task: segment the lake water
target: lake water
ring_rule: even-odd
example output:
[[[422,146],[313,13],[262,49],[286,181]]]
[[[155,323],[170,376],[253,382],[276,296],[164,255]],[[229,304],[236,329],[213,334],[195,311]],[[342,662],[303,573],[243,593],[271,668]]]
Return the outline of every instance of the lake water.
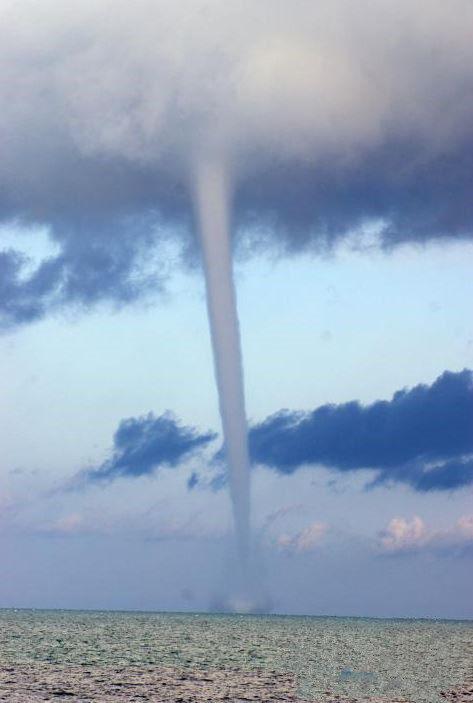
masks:
[[[354,696],[375,695],[394,698],[403,696],[418,703],[436,703],[441,700],[439,692],[462,682],[473,669],[473,621],[392,620],[351,618],[154,613],[12,610],[0,610],[0,656],[2,663],[19,664],[37,662],[94,666],[160,665],[206,669],[272,669],[283,672],[291,671],[296,673],[301,697],[314,698],[329,690],[334,694]]]

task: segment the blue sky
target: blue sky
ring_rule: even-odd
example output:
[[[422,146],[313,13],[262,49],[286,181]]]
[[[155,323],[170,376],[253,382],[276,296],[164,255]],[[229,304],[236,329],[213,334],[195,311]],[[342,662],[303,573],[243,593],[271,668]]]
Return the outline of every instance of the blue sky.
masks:
[[[473,617],[469,584],[473,576],[473,395],[472,168],[473,9],[469,0],[453,0],[454,10],[431,0],[421,4],[360,1],[355,9],[342,0],[273,4],[273,0],[225,5],[216,0],[115,2],[112,17],[107,2],[71,1],[66,12],[53,0],[36,5],[20,0],[2,13],[5,40],[0,47],[3,157],[0,166],[0,362],[2,373],[0,416],[0,606],[183,609],[216,608],[233,589],[232,515],[221,452],[222,438],[195,210],[196,174],[215,162],[228,190],[252,467],[253,568],[260,601],[277,612],[395,616]]]

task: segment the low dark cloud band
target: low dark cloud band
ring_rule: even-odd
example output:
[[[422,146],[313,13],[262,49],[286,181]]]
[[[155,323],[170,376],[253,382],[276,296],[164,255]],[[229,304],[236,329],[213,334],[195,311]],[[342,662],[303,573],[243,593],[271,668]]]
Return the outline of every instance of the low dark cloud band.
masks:
[[[150,413],[145,416],[123,420],[115,433],[113,451],[111,457],[98,467],[87,470],[80,475],[81,483],[108,481],[121,477],[138,477],[154,473],[160,468],[167,466],[174,467],[193,453],[215,439],[216,435],[212,433],[199,433],[195,428],[181,425],[169,412],[157,417]]]
[[[418,385],[411,389],[396,392],[390,401],[381,401],[365,406],[356,401],[338,405],[324,405],[309,413],[282,411],[271,416],[250,430],[250,451],[254,462],[272,467],[280,473],[291,474],[303,466],[317,464],[342,472],[371,469],[377,473],[373,483],[404,482],[419,491],[446,490],[459,488],[473,483],[473,388],[471,371],[465,370],[459,373],[445,372],[431,385]]]
[[[456,490],[473,484],[473,380],[471,371],[466,369],[458,373],[446,371],[430,385],[420,384],[411,389],[397,391],[390,400],[377,402],[364,406],[357,401],[336,405],[324,405],[311,412],[280,411],[249,430],[250,453],[253,464],[264,465],[281,474],[290,475],[302,468],[323,466],[344,473],[370,469],[374,474],[369,486],[393,483],[405,484],[420,492]],[[185,426],[169,413],[156,417],[151,413],[145,416],[123,420],[115,433],[111,456],[102,465],[80,473],[80,483],[110,481],[120,477],[138,477],[152,474],[164,466],[177,467],[194,452],[211,444],[219,436],[212,432],[201,433],[193,427]],[[198,486],[219,490],[227,483],[223,469],[223,450],[215,454],[216,471],[209,480],[194,470],[186,484],[190,491]]]

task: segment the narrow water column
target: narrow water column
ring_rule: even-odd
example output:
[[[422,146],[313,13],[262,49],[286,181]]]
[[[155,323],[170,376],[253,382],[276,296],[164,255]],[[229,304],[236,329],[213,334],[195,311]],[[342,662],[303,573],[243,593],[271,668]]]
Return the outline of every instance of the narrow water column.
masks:
[[[230,209],[229,186],[223,163],[219,160],[199,161],[195,170],[194,196],[205,270],[207,305],[211,334],[215,370],[233,510],[238,552],[241,567],[245,570],[249,554],[250,522],[250,473],[240,337],[233,276],[229,216]]]

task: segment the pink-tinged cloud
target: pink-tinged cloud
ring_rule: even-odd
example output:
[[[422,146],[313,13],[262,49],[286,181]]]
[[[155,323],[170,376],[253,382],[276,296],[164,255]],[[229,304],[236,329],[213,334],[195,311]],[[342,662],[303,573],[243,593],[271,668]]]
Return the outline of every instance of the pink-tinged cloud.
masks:
[[[62,534],[71,534],[83,531],[84,527],[83,519],[81,515],[77,513],[72,513],[62,518],[59,519],[52,525],[51,530],[57,533]]]
[[[425,525],[420,517],[414,516],[410,521],[400,517],[396,517],[391,520],[385,530],[383,530],[380,536],[380,541],[383,549],[388,552],[409,551],[424,545],[427,539],[427,531]]]
[[[473,516],[464,516],[459,519],[457,523],[457,529],[459,533],[463,535],[467,539],[471,539],[473,542]]]
[[[462,549],[473,546],[473,516],[463,516],[451,527],[444,529],[437,529],[427,526],[420,517],[415,516],[410,520],[400,517],[393,518],[385,529],[380,532],[379,537],[380,548],[383,552],[392,554],[416,551],[423,549],[431,551],[445,551]]]
[[[291,535],[284,533],[279,535],[277,539],[277,545],[281,548],[289,552],[302,553],[311,551],[320,545],[328,529],[328,525],[320,522],[313,522],[295,534]]]

